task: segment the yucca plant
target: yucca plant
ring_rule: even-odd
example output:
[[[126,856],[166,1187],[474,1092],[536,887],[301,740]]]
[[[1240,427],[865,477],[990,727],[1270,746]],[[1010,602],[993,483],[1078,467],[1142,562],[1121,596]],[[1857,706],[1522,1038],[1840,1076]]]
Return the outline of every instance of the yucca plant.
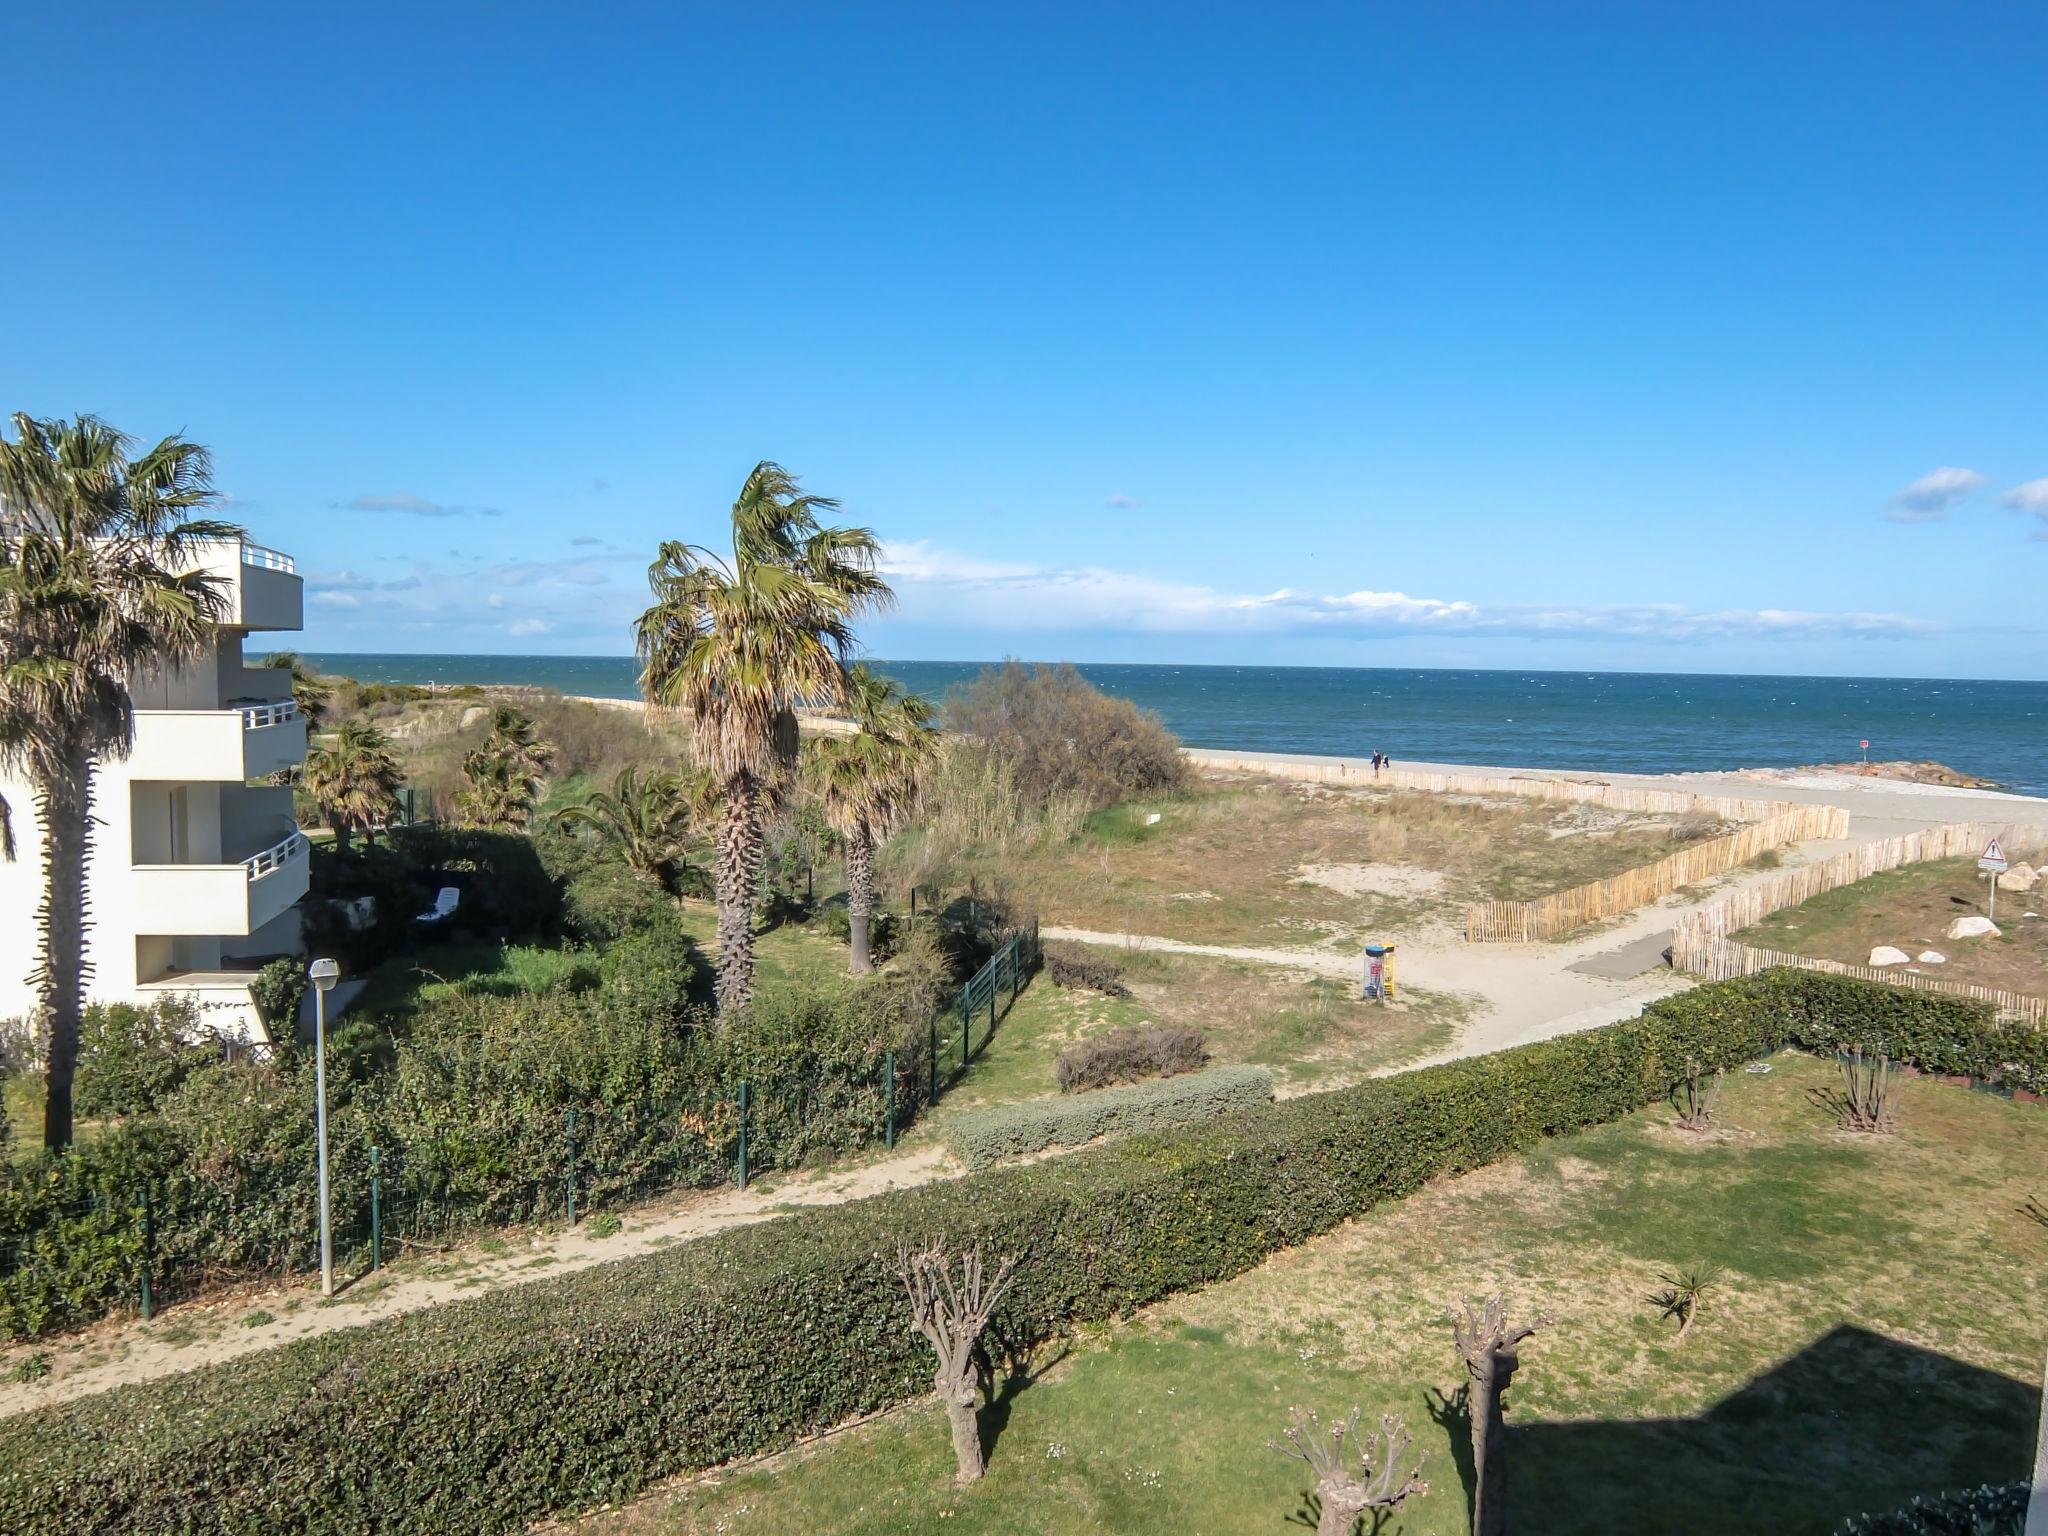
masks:
[[[1675,1342],[1682,1344],[1692,1328],[1708,1296],[1718,1288],[1725,1271],[1719,1264],[1703,1262],[1689,1268],[1661,1274],[1659,1278],[1665,1288],[1651,1297],[1653,1302],[1660,1307],[1665,1318],[1676,1318],[1680,1325]]]
[[[580,802],[561,807],[550,818],[558,826],[586,831],[609,847],[628,868],[654,882],[680,906],[690,839],[699,827],[714,820],[717,808],[715,787],[706,773],[652,772],[643,776],[635,765],[621,768],[609,789],[596,791]]]
[[[1698,1060],[1689,1058],[1686,1062],[1684,1075],[1674,1089],[1673,1100],[1677,1113],[1677,1123],[1680,1128],[1694,1133],[1704,1133],[1712,1128],[1716,1104],[1725,1081],[1726,1069],[1716,1068],[1710,1075]]]

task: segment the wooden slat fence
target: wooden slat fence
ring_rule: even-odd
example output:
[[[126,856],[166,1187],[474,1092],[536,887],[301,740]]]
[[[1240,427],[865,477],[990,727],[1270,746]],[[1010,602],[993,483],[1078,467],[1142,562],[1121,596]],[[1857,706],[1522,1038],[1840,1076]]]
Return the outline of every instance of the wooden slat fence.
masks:
[[[1769,850],[1810,839],[1840,838],[1848,835],[1848,811],[1832,806],[1784,805],[1772,815],[1735,832],[1687,847],[1654,863],[1531,901],[1478,903],[1467,909],[1467,940],[1474,942],[1530,942],[1551,938],[1605,918],[1631,912],[1689,885],[1737,868]]]
[[[2007,1017],[2048,1024],[2048,999],[1925,975],[1801,956],[1745,944],[1730,936],[1775,912],[1799,905],[1817,895],[1908,864],[1978,854],[1992,837],[1998,837],[2011,853],[2043,847],[2038,829],[2005,823],[1970,822],[1952,824],[1865,844],[1836,856],[1745,887],[1680,918],[1674,927],[1673,968],[1711,980],[1731,979],[1784,965],[1987,1001]]]
[[[1476,773],[1445,773],[1395,769],[1374,773],[1369,765],[1246,756],[1217,751],[1187,750],[1184,756],[1200,766],[1316,782],[1450,794],[1506,795],[1656,814],[1705,813],[1721,819],[1751,823],[1736,832],[1689,847],[1652,864],[1533,901],[1479,903],[1467,909],[1466,936],[1471,942],[1529,942],[1553,937],[1595,921],[1633,911],[1684,886],[1737,868],[1765,851],[1808,839],[1834,839],[1848,836],[1849,813],[1843,808],[1695,794],[1568,778]]]

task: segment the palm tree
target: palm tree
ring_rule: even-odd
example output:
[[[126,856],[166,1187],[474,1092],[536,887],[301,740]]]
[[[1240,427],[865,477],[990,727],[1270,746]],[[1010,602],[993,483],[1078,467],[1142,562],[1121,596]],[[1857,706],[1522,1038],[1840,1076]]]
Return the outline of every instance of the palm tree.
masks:
[[[465,825],[506,831],[526,827],[544,788],[544,770],[553,762],[554,745],[540,738],[533,720],[507,704],[493,707],[485,740],[463,757],[461,767],[468,786],[457,797],[457,812]]]
[[[207,450],[174,435],[136,456],[132,440],[94,417],[47,421],[16,413],[13,442],[0,437],[0,770],[28,782],[34,800],[44,866],[35,1021],[48,1050],[45,1145],[60,1150],[72,1141],[72,1094],[84,993],[86,930],[85,876],[91,841],[91,784],[94,761],[124,757],[132,746],[133,722],[128,680],[139,671],[197,661],[215,644],[215,625],[226,613],[227,595],[218,579],[196,568],[200,545],[242,536],[239,527],[199,515],[217,501]]]
[[[297,652],[280,651],[265,655],[260,663],[262,667],[287,671],[290,675],[290,689],[292,697],[309,730],[317,729],[321,725],[333,690]]]
[[[805,494],[786,469],[765,460],[752,470],[731,510],[733,551],[729,561],[702,547],[664,541],[648,575],[654,601],[635,624],[643,693],[652,711],[689,717],[694,758],[717,782],[724,811],[717,830],[716,896],[718,908],[717,997],[722,1012],[746,1005],[753,993],[753,906],[761,874],[764,819],[797,760],[797,706],[843,700],[854,618],[893,599],[875,568],[880,546],[867,529],[821,526],[819,516],[838,508],[830,499]]]
[[[860,729],[853,735],[825,738],[813,743],[807,755],[806,778],[829,823],[841,835],[848,890],[852,975],[870,972],[870,938],[874,899],[874,857],[877,846],[910,814],[940,741],[931,704],[920,696],[905,694],[894,683],[857,663],[849,672],[847,704]]]
[[[392,821],[397,814],[403,775],[386,733],[361,721],[348,720],[306,756],[301,783],[335,833],[337,847],[345,853],[358,830],[374,845],[375,829]]]
[[[714,815],[717,797],[708,773],[659,771],[641,777],[635,765],[620,769],[610,790],[597,790],[584,801],[557,809],[551,818],[557,826],[587,828],[611,848],[629,868],[659,884],[679,905],[682,900],[682,876],[688,865],[684,852],[693,829]]]

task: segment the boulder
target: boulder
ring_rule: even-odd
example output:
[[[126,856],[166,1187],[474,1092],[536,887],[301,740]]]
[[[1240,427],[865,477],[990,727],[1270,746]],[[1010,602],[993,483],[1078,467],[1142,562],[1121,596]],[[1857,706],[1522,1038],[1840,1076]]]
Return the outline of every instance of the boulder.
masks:
[[[1907,953],[1896,947],[1888,945],[1874,947],[1870,952],[1868,964],[1873,967],[1883,967],[1907,964],[1911,958]]]
[[[1930,949],[1922,952],[1917,956],[1918,962],[1926,964],[1946,964],[1946,958],[1942,953]]]
[[[2020,863],[1997,875],[1997,886],[2001,890],[2025,893],[2033,890],[2042,878],[2040,872],[2028,864]]]
[[[1947,928],[1945,936],[1951,939],[2000,936],[2001,930],[1987,917],[1980,915],[1957,917]]]

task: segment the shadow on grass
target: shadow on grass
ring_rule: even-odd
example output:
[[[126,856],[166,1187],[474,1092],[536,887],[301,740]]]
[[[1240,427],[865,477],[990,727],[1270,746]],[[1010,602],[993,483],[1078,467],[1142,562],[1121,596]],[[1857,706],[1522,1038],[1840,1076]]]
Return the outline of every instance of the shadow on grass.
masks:
[[[1856,1326],[1842,1324],[1696,1417],[1686,1419],[1520,1424],[1508,1431],[1511,1520],[1519,1536],[1584,1536],[1615,1531],[1811,1533],[1824,1536],[1856,1514],[1897,1508],[1919,1495],[2023,1478],[2030,1467],[2041,1392],[2005,1376]]]
[[[1048,1354],[1043,1345],[1018,1345],[995,1337],[978,1347],[976,1365],[985,1404],[977,1415],[985,1460],[993,1461],[996,1448],[1010,1420],[1016,1398],[1072,1354],[1071,1344],[1063,1341]]]

